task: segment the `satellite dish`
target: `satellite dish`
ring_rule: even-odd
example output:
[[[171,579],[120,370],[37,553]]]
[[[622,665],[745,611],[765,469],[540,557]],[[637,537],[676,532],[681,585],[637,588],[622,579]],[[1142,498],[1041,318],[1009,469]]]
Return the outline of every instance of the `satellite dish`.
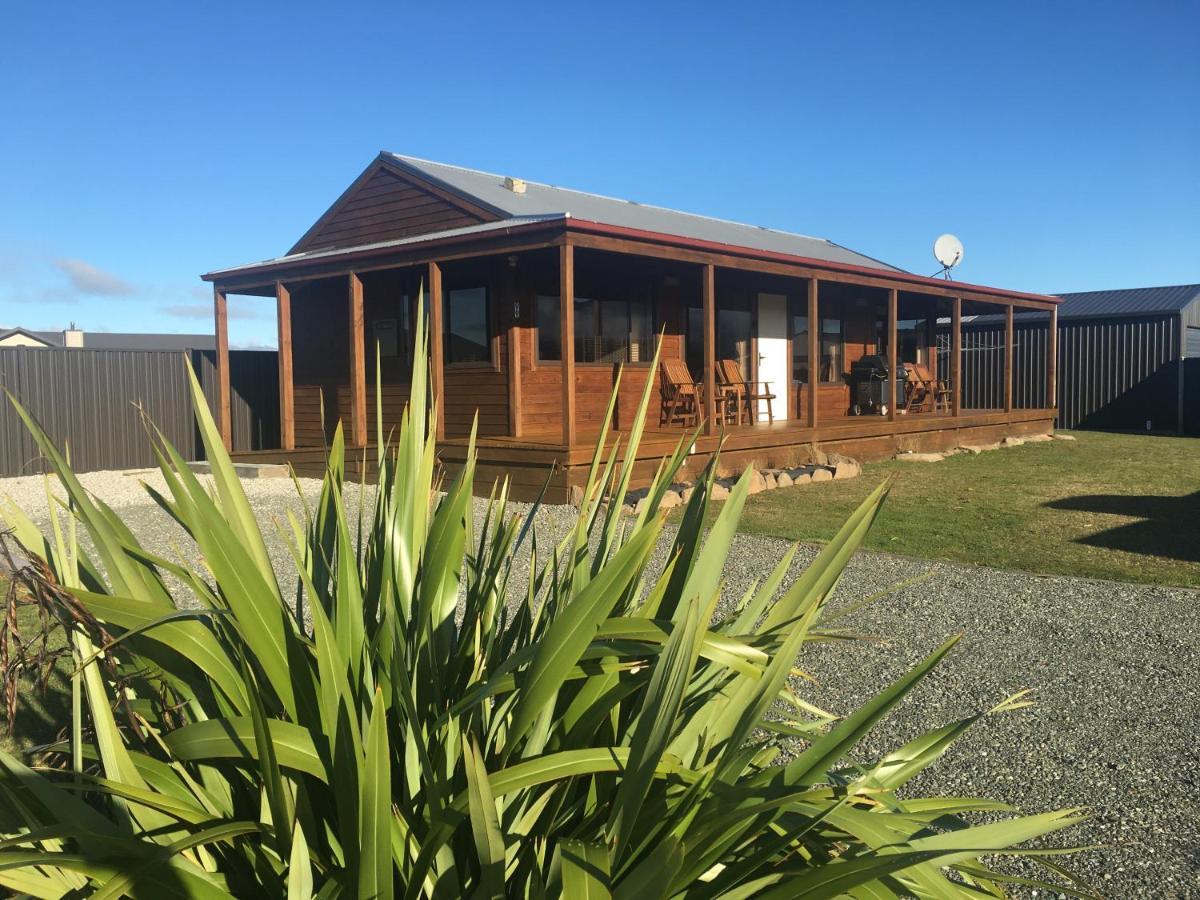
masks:
[[[964,250],[961,241],[952,234],[943,234],[934,241],[933,250],[934,256],[943,268],[943,273],[948,279],[950,270],[962,261]]]

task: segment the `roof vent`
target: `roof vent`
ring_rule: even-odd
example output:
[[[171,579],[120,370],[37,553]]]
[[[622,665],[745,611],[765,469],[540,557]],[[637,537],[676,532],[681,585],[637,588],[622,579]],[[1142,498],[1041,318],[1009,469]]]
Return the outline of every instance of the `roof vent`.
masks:
[[[509,176],[504,178],[504,187],[515,194],[524,194],[526,191],[526,182],[521,179]]]

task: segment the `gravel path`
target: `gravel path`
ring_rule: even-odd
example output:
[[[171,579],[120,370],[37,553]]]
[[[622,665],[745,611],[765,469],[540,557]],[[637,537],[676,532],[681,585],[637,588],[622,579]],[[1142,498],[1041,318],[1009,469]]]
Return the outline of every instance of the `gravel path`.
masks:
[[[1068,840],[1106,845],[1069,861],[1108,897],[1200,896],[1200,594],[1191,591],[1026,574],[865,553],[853,560],[832,603],[832,609],[928,572],[930,577],[851,615],[842,624],[887,639],[883,642],[811,647],[799,662],[820,684],[805,687],[809,700],[834,712],[846,712],[887,684],[954,633],[965,637],[947,659],[864,744],[864,753],[885,752],[926,729],[991,706],[1018,689],[1035,688],[1036,708],[987,718],[912,788],[918,792],[996,797],[1029,812],[1079,804],[1092,808],[1095,817]],[[153,535],[155,548],[183,547],[183,535],[147,498],[138,478],[114,473],[82,475],[83,483],[113,505],[137,535]],[[751,581],[769,571],[787,547],[786,542],[754,536],[739,536],[726,571],[728,598],[739,598]],[[246,481],[247,494],[265,522],[299,506],[292,483],[284,480]],[[45,500],[40,478],[0,480],[0,496],[8,494],[37,520],[45,518]],[[561,536],[572,520],[569,508],[543,509],[538,533],[545,538]],[[268,544],[282,572],[287,570],[286,552],[277,539]],[[816,552],[802,547],[792,578]],[[317,495],[318,482],[305,481],[302,488],[310,500]],[[357,503],[359,489],[350,487],[347,500]]]

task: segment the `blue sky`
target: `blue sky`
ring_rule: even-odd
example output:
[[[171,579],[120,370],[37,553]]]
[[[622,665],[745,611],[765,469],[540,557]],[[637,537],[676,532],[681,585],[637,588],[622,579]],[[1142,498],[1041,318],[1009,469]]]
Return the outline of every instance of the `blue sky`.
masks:
[[[967,247],[961,279],[1041,292],[1200,282],[1200,2],[1136,3],[704,4],[217,4],[9,4],[0,16],[0,325],[103,330],[211,331],[211,296],[199,273],[283,253],[381,148],[828,238],[917,272],[934,272],[930,243],[942,231],[956,232]],[[233,300],[230,338],[238,345],[271,345],[275,328],[270,300]]]

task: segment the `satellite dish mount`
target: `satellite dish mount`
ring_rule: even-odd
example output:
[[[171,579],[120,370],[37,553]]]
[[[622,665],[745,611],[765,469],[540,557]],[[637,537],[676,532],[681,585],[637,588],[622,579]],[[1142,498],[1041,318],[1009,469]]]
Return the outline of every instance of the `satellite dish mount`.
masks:
[[[943,234],[936,239],[933,246],[933,254],[942,267],[940,273],[947,281],[951,279],[950,271],[962,261],[964,250],[961,241],[952,234]]]

